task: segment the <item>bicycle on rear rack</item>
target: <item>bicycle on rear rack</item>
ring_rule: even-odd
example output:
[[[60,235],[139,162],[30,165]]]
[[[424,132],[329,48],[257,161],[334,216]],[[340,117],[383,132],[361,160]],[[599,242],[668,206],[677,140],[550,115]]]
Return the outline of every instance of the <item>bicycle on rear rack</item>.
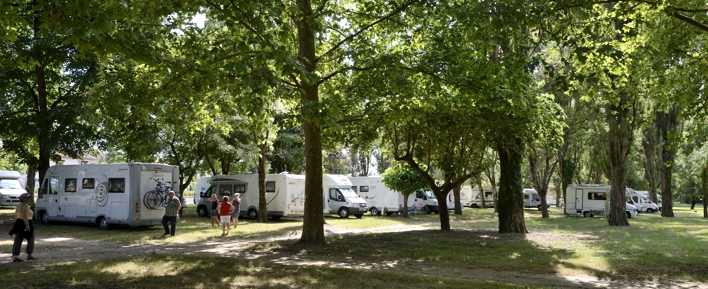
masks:
[[[173,188],[167,184],[173,183],[169,182],[161,181],[157,179],[152,179],[157,182],[155,189],[146,193],[143,200],[146,207],[150,209],[157,209],[164,206],[166,204],[168,197],[168,192]]]

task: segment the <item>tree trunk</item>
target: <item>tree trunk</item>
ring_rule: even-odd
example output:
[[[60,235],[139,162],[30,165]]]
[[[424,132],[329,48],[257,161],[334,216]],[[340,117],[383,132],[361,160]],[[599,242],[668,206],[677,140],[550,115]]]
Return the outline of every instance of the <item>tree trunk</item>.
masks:
[[[643,151],[644,155],[644,160],[643,165],[644,167],[645,177],[648,183],[649,198],[653,202],[658,203],[658,200],[656,192],[656,180],[657,160],[656,162],[657,154],[657,141],[656,134],[657,132],[655,127],[647,127],[644,131],[643,135],[642,144]]]
[[[631,142],[631,133],[628,120],[629,112],[626,101],[627,96],[623,95],[620,100],[619,104],[608,104],[606,110],[606,117],[609,128],[608,139],[608,149],[610,165],[610,181],[611,185],[610,200],[610,212],[607,216],[609,226],[630,226],[626,214],[626,187],[625,183],[626,161],[629,154]]]
[[[31,201],[31,203],[34,203],[35,199],[34,190],[36,178],[35,177],[37,169],[36,160],[37,159],[32,158],[32,160],[28,161],[27,164],[27,168],[26,173],[27,177],[26,186],[26,191],[32,196]],[[40,186],[41,188],[41,183]]]
[[[319,124],[320,112],[316,108],[319,101],[317,80],[313,79],[317,64],[315,44],[315,36],[312,7],[310,0],[298,0],[297,3],[299,12],[296,19],[298,34],[298,60],[304,67],[308,74],[300,77],[301,85],[300,90],[303,127],[305,140],[304,146],[306,165],[306,174],[305,187],[306,197],[303,224],[303,230],[300,242],[319,244],[325,244],[324,225],[323,198],[322,129]]]
[[[449,193],[449,189],[447,192],[442,191],[439,187],[435,186],[431,186],[433,193],[438,199],[439,213],[441,228],[441,230],[446,231],[450,231],[450,222],[449,213],[446,200],[447,194]]]
[[[402,193],[404,199],[403,216],[404,218],[408,218],[409,217],[408,206],[408,199],[411,194],[412,193]]]
[[[575,172],[576,164],[570,159],[563,159],[561,163],[562,163],[561,176],[561,187],[563,199],[564,202],[568,200],[565,196],[565,192],[567,188],[572,181],[573,176]]]
[[[704,201],[703,204],[703,208],[704,218],[708,218],[708,202],[704,200],[708,200],[708,164],[704,164],[701,175],[701,184],[703,192],[703,197]]]
[[[268,215],[266,193],[265,182],[266,184],[266,158],[267,146],[266,142],[267,136],[265,138],[261,138],[258,144],[259,151],[258,164],[258,184],[259,198],[258,223],[267,223],[268,219]]]
[[[522,142],[520,139],[515,139],[515,146],[507,147],[497,144],[497,150],[500,162],[500,175],[499,182],[498,203],[494,204],[498,211],[499,225],[499,233],[528,233],[525,224],[523,190],[521,178],[521,173],[522,153],[516,150],[522,148]]]
[[[672,195],[672,174],[676,148],[676,138],[670,135],[676,131],[678,123],[679,108],[675,105],[670,108],[669,113],[661,112],[657,112],[656,117],[657,125],[659,133],[659,138],[661,142],[660,150],[659,169],[662,200],[662,206],[661,217],[674,217]]]
[[[461,189],[461,185],[457,185],[453,190],[454,202],[455,207],[454,214],[458,215],[462,215],[462,208],[460,198]]]

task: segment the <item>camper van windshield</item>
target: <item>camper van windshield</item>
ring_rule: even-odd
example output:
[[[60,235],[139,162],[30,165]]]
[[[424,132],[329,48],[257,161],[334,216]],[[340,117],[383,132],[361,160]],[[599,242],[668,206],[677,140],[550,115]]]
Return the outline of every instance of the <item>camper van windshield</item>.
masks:
[[[429,190],[425,190],[424,192],[427,197],[427,198],[432,199],[436,199],[435,195]]]
[[[350,198],[355,198],[359,196],[350,188],[340,188],[338,189],[345,197]]]
[[[18,179],[0,179],[0,189],[22,189],[22,187]]]

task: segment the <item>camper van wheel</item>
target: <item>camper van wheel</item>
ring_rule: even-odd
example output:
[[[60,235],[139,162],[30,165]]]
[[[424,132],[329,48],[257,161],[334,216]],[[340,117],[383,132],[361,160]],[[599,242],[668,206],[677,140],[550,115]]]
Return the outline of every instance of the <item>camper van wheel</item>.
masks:
[[[204,206],[199,206],[199,208],[197,210],[199,216],[201,217],[205,217],[209,215],[209,214],[206,207]]]
[[[110,225],[109,225],[104,217],[99,217],[98,222],[99,228],[103,230],[108,230],[110,229]]]
[[[472,204],[471,203],[470,208],[478,208],[478,205],[476,204]]]
[[[591,216],[590,212],[583,212],[583,216],[586,218],[590,218]]]
[[[652,213],[655,211],[653,209],[649,208],[645,211],[648,213]]]
[[[361,219],[363,216],[363,214],[355,214],[355,216],[357,219]]]
[[[631,213],[627,211],[626,212],[627,218],[631,218]]]
[[[41,211],[40,214],[40,216],[42,224],[46,225],[49,224],[48,213],[47,215],[46,211]]]
[[[348,209],[343,207],[339,209],[338,214],[340,217],[341,218],[348,218],[349,216],[349,211]]]
[[[378,216],[382,213],[375,207],[374,207],[370,209],[370,212],[372,216]]]
[[[254,220],[258,219],[258,212],[254,209],[249,209],[248,213],[249,219]]]
[[[427,214],[431,214],[431,212],[430,208],[426,205],[427,206],[424,206],[423,210],[424,214],[429,215]]]
[[[542,206],[541,205],[537,205],[539,206],[537,207],[540,212],[542,210]]]

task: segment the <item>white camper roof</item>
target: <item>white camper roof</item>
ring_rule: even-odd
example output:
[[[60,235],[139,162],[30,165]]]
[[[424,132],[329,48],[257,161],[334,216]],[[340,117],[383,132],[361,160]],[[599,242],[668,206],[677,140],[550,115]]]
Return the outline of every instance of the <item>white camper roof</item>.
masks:
[[[350,182],[349,178],[344,175],[325,174],[323,178],[324,183],[332,186],[343,187],[351,187],[352,185],[351,180]]]
[[[0,170],[0,178],[5,179],[18,179],[22,176],[21,175],[18,171],[4,171]]]

